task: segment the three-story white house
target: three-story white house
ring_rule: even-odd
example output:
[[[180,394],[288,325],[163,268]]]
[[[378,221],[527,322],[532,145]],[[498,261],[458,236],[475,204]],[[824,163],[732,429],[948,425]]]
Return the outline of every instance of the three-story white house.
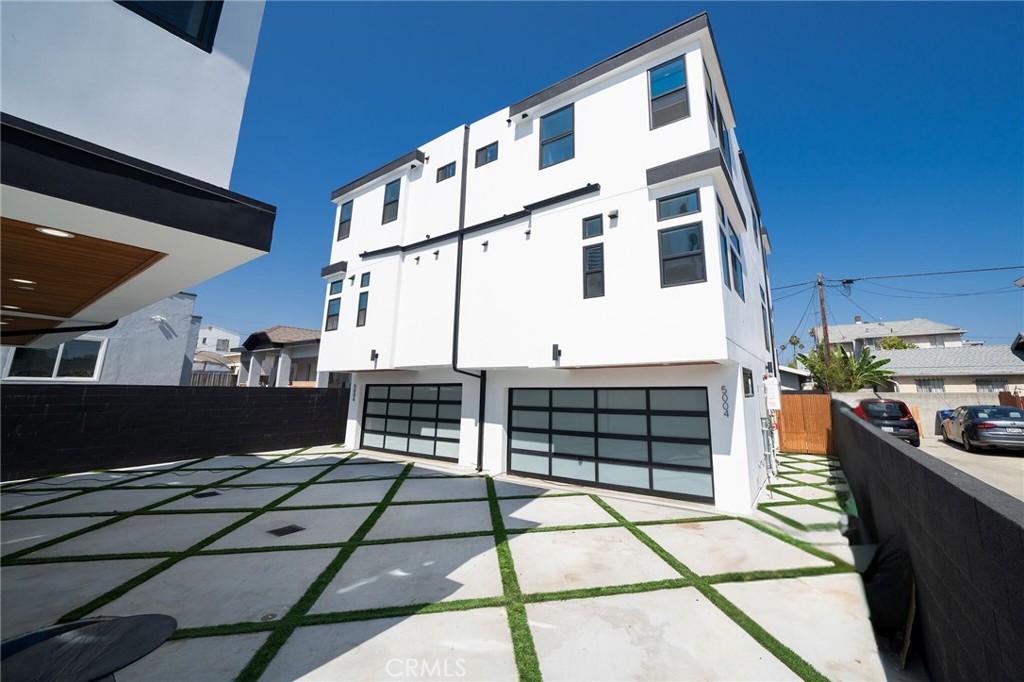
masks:
[[[358,447],[454,461],[486,470],[711,502],[724,509],[747,511],[767,477],[761,416],[765,416],[762,378],[774,369],[766,257],[769,247],[747,167],[734,135],[735,117],[707,17],[702,13],[479,121],[461,126],[333,192],[337,210],[330,264],[321,271],[327,286],[318,371],[353,372],[348,442]]]

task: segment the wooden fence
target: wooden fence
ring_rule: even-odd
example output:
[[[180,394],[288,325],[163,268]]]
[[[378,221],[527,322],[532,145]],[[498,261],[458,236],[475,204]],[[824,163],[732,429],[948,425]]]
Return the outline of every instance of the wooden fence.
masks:
[[[1005,406],[1015,407],[1019,409],[1024,409],[1024,396],[1016,395],[1005,391],[999,393],[999,404]]]
[[[787,452],[817,454],[834,454],[832,438],[832,421],[829,395],[820,393],[798,392],[782,392],[781,397],[781,411],[777,413],[780,441],[780,451]]]

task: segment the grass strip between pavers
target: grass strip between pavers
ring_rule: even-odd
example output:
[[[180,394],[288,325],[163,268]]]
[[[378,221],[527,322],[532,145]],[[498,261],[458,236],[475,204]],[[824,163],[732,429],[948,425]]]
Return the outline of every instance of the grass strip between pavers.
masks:
[[[261,676],[301,622],[329,584],[355,551],[358,545],[370,531],[383,514],[412,469],[414,464],[409,463],[392,485],[381,501],[363,522],[350,539],[350,543],[343,547],[280,621],[265,642],[255,653],[236,678],[236,682],[253,682]]]
[[[296,485],[293,489],[254,512],[208,536],[185,550],[177,553],[115,588],[95,598],[86,604],[71,611],[58,619],[58,623],[70,622],[81,618],[109,603],[152,578],[187,558],[194,556],[201,550],[273,508],[282,501],[299,492],[314,481],[316,477],[303,484]],[[324,475],[334,468],[334,466],[317,475]],[[335,466],[343,464],[344,460],[334,465]],[[269,465],[269,462],[258,468]]]
[[[520,682],[540,682],[542,678],[539,661],[515,568],[513,559],[493,479],[487,477],[487,484],[490,506],[490,513],[503,591],[506,601],[506,613]]]
[[[619,519],[634,536],[674,568],[712,603],[791,670],[807,682],[828,682],[827,678],[796,653],[769,633],[749,616],[718,592],[707,579],[701,577],[669,553],[640,528],[634,524],[596,495],[591,495],[592,499],[604,508],[610,514]]]

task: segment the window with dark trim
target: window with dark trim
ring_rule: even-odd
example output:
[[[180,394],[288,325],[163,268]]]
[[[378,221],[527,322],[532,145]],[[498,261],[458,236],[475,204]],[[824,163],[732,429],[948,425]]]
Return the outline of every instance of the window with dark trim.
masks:
[[[342,205],[340,211],[336,242],[349,237],[353,204],[352,199]]]
[[[408,384],[372,385],[366,386],[360,446],[390,452],[457,461],[460,447],[460,426],[462,411],[462,386],[458,384]]]
[[[661,282],[662,287],[674,286],[705,281],[706,277],[701,223],[659,230],[659,243]]]
[[[713,126],[716,119],[715,99],[713,87],[706,63],[703,64],[704,71],[706,96],[708,108],[708,116]]]
[[[219,0],[171,1],[147,0],[115,0],[118,4],[135,13],[163,29],[207,52],[211,52],[217,30],[223,2]]]
[[[456,163],[453,161],[437,169],[436,181],[440,182],[444,180],[455,176],[456,167]]]
[[[594,244],[596,245],[585,246],[583,250],[584,272],[584,298],[600,297],[604,295],[604,277],[603,244]]]
[[[679,57],[649,70],[650,116],[650,125],[653,129],[684,118],[689,117],[689,110],[684,57]]]
[[[363,272],[360,278],[360,289],[368,286],[370,282],[370,272]]]
[[[571,104],[540,118],[540,168],[542,169],[574,158],[574,105]]]
[[[365,326],[368,303],[368,291],[362,291],[359,295],[356,322],[356,327]]]
[[[770,352],[772,351],[771,337],[768,308],[766,295],[763,287],[759,287],[761,298],[762,318],[766,350]]]
[[[723,281],[726,287],[731,289],[731,284],[729,260],[729,242],[723,225],[719,222],[719,242],[722,273]]]
[[[582,222],[583,232],[583,239],[599,236],[603,235],[603,214],[597,214],[599,215],[584,218]]]
[[[329,299],[327,308],[327,312],[325,324],[325,331],[332,331],[338,329],[340,313],[340,298]]]
[[[720,143],[720,149],[730,173],[733,171],[733,164],[731,148],[731,140],[720,107],[717,114],[718,129],[718,135]]]
[[[344,280],[337,280],[330,283],[329,290],[329,295],[336,295],[342,292]]]
[[[479,167],[497,160],[498,158],[498,142],[495,141],[475,151],[475,166]]]
[[[744,270],[743,256],[739,238],[732,226],[730,221],[727,219],[726,224],[729,234],[731,266],[734,289],[741,299],[745,300],[745,294],[743,274]]]
[[[668,220],[673,218],[698,212],[700,211],[699,190],[689,191],[657,199],[657,217],[658,221]]]
[[[397,219],[398,215],[400,188],[400,178],[386,184],[383,209],[382,224],[391,222]]]
[[[747,369],[743,369],[743,379],[744,393],[745,397],[750,397],[754,396],[754,383],[752,371]]]
[[[51,379],[66,381],[98,379],[104,353],[105,341],[78,338],[48,349],[18,347],[14,349],[7,370],[6,377],[13,378],[46,380]]]

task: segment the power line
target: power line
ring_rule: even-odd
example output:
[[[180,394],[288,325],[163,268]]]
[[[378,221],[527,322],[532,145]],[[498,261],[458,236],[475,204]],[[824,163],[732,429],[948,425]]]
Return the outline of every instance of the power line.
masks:
[[[801,294],[806,292],[810,287],[804,290],[800,291],[793,292],[777,298],[773,298],[771,302],[776,303]]]
[[[863,312],[870,318],[874,319],[880,323],[882,322],[881,318],[873,314],[868,311],[855,301],[852,298],[851,294],[846,292],[842,287],[835,287],[831,287],[839,290],[842,295],[851,303]]]
[[[862,290],[861,293],[883,297],[920,300],[931,300],[991,295],[1014,293],[1023,293],[1024,289],[1014,287],[993,291],[972,292],[959,294],[921,295],[905,295],[883,292],[866,290]]]
[[[973,273],[1024,269],[1024,265],[1014,266],[947,271],[923,273],[900,274],[837,279],[832,281],[849,283],[859,281],[882,279],[918,277]]]
[[[777,291],[817,283],[814,281],[808,281],[810,282],[805,282],[776,287],[771,287],[773,291]]]

